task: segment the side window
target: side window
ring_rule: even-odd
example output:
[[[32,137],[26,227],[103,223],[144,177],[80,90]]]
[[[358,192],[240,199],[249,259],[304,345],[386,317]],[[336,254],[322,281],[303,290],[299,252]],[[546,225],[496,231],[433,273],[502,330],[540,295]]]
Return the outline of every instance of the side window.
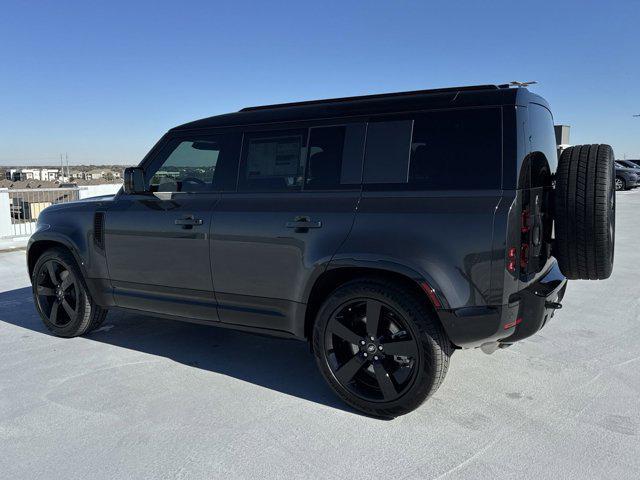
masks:
[[[409,175],[409,186],[415,189],[435,190],[442,189],[501,189],[502,155],[502,140],[501,111],[497,108],[480,108],[478,109],[454,110],[424,113],[416,116],[411,147],[411,157]]]
[[[365,153],[364,184],[399,184],[407,182],[408,166],[413,120],[396,120],[394,121],[375,121],[368,124]]]
[[[158,192],[194,192],[227,189],[231,183],[235,184],[235,175],[240,139],[239,135],[223,135],[198,136],[193,138],[175,140],[170,143],[162,156],[147,169],[148,181],[151,191]]]
[[[502,130],[501,111],[497,108],[453,110],[415,114],[414,120],[379,122],[368,123],[364,177],[365,184],[377,184],[377,188],[386,188],[412,190],[471,189],[497,189],[501,187],[502,158]]]
[[[293,191],[301,189],[304,176],[304,167],[306,156],[306,130],[292,130],[290,131],[278,131],[251,133],[246,134],[244,139],[243,152],[238,185],[238,189],[244,191]]]
[[[361,184],[362,154],[364,142],[365,130],[364,122],[341,126],[315,127],[310,132],[305,184],[305,190],[328,189],[338,189]]]

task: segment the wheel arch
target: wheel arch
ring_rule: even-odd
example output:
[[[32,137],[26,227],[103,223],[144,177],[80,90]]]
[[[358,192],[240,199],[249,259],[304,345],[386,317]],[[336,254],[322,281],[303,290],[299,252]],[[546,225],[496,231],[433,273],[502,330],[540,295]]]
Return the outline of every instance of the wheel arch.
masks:
[[[61,235],[53,233],[46,235],[41,235],[35,234],[30,238],[27,249],[27,264],[29,276],[31,278],[36,263],[38,259],[46,250],[57,247],[64,248],[72,254],[83,275],[86,276],[85,266],[79,253],[77,248],[71,240]]]
[[[449,307],[445,298],[432,279],[420,274],[406,266],[389,262],[373,265],[368,262],[355,262],[330,265],[315,277],[306,294],[306,305],[304,321],[304,335],[306,339],[310,339],[315,317],[323,302],[331,292],[348,282],[360,278],[380,278],[386,280],[391,280],[414,292],[418,297],[423,299],[428,308],[434,313],[438,321],[442,324],[438,311]]]

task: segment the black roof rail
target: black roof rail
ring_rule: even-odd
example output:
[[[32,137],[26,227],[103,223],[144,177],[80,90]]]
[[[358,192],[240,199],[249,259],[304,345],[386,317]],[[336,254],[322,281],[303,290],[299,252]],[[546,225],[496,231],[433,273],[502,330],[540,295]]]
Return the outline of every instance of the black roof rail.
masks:
[[[483,90],[495,90],[507,87],[507,85],[502,86],[486,84],[488,85],[482,85],[444,88],[436,89],[411,91],[391,93],[357,96],[318,100],[305,101],[258,106],[241,108],[240,112],[292,107],[323,104],[347,102],[351,101],[388,98],[401,97],[422,94],[435,94],[453,92]]]

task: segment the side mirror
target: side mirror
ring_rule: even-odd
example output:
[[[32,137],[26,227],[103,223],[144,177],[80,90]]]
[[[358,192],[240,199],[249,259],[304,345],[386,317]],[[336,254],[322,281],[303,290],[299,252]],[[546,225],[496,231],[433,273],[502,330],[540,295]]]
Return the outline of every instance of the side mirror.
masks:
[[[143,171],[141,167],[129,167],[124,170],[124,182],[123,189],[126,194],[131,194],[144,193],[146,190]]]

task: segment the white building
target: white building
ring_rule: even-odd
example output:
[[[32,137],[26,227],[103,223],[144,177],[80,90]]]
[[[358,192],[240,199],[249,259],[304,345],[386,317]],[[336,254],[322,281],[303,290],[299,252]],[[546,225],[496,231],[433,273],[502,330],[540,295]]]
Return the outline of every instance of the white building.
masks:
[[[39,180],[46,181],[53,181],[59,178],[60,174],[60,173],[59,169],[53,169],[43,168],[40,172],[40,176]]]

